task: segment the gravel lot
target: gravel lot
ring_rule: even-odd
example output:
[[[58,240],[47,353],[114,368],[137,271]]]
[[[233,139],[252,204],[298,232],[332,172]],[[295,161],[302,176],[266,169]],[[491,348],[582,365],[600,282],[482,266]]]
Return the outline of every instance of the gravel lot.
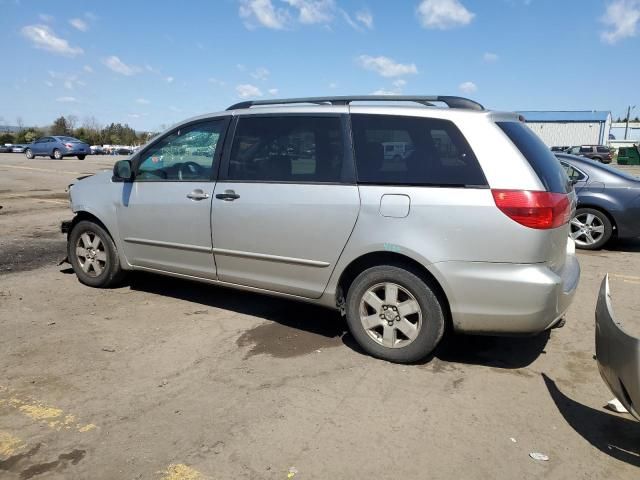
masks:
[[[620,243],[605,251],[580,254],[582,280],[564,328],[533,338],[454,337],[425,364],[404,367],[372,359],[358,351],[338,313],[307,305],[173,279],[146,275],[133,275],[127,285],[110,291],[81,286],[67,265],[56,266],[64,256],[64,238],[59,232],[60,220],[71,218],[64,189],[77,175],[111,167],[116,157],[89,157],[85,160],[27,160],[22,154],[0,154],[0,335],[0,478],[157,479],[323,479],[506,478],[637,479],[640,474],[640,425],[629,417],[602,409],[611,396],[599,376],[594,358],[594,310],[598,287],[605,273],[610,272],[616,314],[640,331],[640,240]],[[548,463],[530,459],[531,451],[548,454]]]

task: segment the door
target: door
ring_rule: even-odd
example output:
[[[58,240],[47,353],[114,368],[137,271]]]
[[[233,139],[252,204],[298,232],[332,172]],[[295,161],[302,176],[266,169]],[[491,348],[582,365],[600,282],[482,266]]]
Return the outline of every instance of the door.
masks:
[[[178,127],[141,152],[134,161],[135,181],[122,184],[122,194],[117,205],[118,226],[128,261],[135,266],[212,279],[216,278],[216,270],[212,252],[211,227],[211,202],[215,181],[215,172],[228,119],[220,118]]]
[[[36,140],[30,147],[34,155],[40,155],[45,154],[46,147],[48,139],[48,137],[44,137]]]
[[[212,212],[214,254],[220,280],[227,282],[312,298],[321,297],[335,265],[354,227],[359,209],[359,195],[355,181],[350,142],[346,134],[346,115],[270,115],[249,114],[237,119],[232,147],[226,154],[221,170],[221,177],[216,185]]]

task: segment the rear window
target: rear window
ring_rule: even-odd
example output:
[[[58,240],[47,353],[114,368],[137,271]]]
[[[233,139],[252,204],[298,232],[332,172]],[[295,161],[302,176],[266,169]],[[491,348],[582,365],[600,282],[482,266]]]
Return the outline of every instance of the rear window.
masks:
[[[557,193],[568,193],[571,189],[571,185],[566,174],[556,158],[536,134],[523,124],[519,122],[495,122],[504,132],[527,160],[537,175],[547,191]]]
[[[414,117],[360,114],[352,114],[351,118],[357,171],[359,183],[401,185],[464,187],[485,187],[487,183],[476,157],[462,134],[452,122],[446,120]]]
[[[603,147],[598,146],[600,147],[597,147],[597,152],[600,153],[610,153],[610,149],[607,147],[601,146]]]

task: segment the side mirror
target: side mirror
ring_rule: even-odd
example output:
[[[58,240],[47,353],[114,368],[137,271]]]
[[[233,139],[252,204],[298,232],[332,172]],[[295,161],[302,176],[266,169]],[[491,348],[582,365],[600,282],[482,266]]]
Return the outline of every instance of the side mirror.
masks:
[[[115,163],[113,169],[113,175],[112,180],[121,182],[126,181],[132,181],[134,176],[133,173],[132,165],[130,160],[120,160]]]

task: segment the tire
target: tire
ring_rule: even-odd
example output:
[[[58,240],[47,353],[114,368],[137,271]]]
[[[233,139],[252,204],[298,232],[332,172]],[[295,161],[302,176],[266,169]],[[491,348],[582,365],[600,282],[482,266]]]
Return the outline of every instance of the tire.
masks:
[[[54,156],[53,155],[49,155],[50,160],[51,159],[54,159]]]
[[[603,163],[602,160],[602,158],[598,157],[592,157],[591,160],[596,161],[602,163]]]
[[[370,268],[358,275],[349,288],[346,303],[346,314],[349,330],[359,345],[371,356],[396,363],[412,363],[424,359],[433,351],[442,338],[445,328],[445,318],[443,308],[433,289],[416,273],[396,266],[384,265]],[[402,308],[403,303],[407,312],[403,317]],[[394,285],[397,290],[394,297]],[[391,285],[388,294],[386,289]],[[369,319],[364,323],[362,318]],[[366,322],[369,328],[365,327]]]
[[[54,149],[52,153],[53,153],[53,158],[55,158],[57,160],[61,160],[63,157],[61,151],[58,149]]]
[[[76,157],[80,160],[84,160],[86,156],[84,155],[79,155]]]
[[[115,286],[121,282],[126,273],[121,269],[119,256],[115,244],[107,231],[95,222],[83,220],[77,223],[69,234],[67,242],[67,250],[68,258],[80,282],[91,287],[102,288],[107,288]],[[95,244],[98,237],[99,242]]]
[[[35,157],[31,149],[26,149],[25,151],[25,155],[27,159],[31,159],[35,158]]]
[[[571,236],[576,243],[576,247],[580,249],[591,250],[597,250],[603,247],[611,238],[613,234],[613,226],[609,218],[603,211],[590,208],[578,208],[570,224],[571,228]]]

